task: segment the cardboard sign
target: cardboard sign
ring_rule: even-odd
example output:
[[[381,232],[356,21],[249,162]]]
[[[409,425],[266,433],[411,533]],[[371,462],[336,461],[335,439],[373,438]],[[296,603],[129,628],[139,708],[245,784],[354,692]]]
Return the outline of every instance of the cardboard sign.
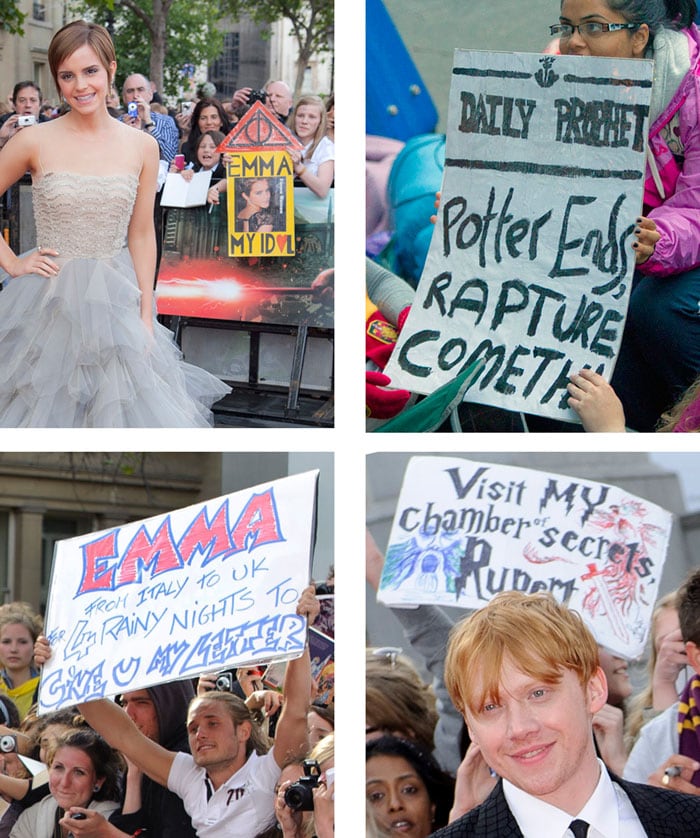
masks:
[[[308,583],[315,528],[315,509],[318,471],[289,477],[152,518],[58,542],[56,546],[45,625],[53,653],[41,676],[39,700],[40,713],[64,706],[236,666],[297,657],[304,651],[307,621],[294,613],[300,594]]]
[[[258,150],[231,154],[227,168],[227,192],[229,231],[229,256],[291,256],[295,253],[293,168],[291,159],[286,152]]]
[[[259,102],[255,102],[216,149],[227,155],[227,196],[229,231],[228,256],[289,256],[294,254],[295,242],[293,193],[293,167],[289,151],[302,149],[301,141],[276,117],[275,113]]]
[[[633,231],[642,206],[652,62],[642,60],[456,51],[453,71],[441,202],[431,246],[411,311],[386,371],[394,387],[430,394],[479,358],[486,362],[479,379],[470,389],[466,399],[498,407],[578,422],[566,403],[569,374],[590,366],[609,379],[621,339],[634,266]]]
[[[502,590],[518,590],[527,593],[547,591],[582,615],[600,644],[621,657],[634,658],[642,654],[666,556],[672,521],[671,514],[654,504],[615,487],[593,481],[515,467],[444,457],[412,457],[407,467],[391,531],[378,597],[386,605],[412,605],[427,603],[477,609]]]

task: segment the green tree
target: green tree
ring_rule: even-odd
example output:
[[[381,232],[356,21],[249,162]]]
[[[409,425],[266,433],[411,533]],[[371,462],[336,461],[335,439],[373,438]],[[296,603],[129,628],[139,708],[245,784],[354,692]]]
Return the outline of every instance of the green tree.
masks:
[[[24,31],[22,25],[27,15],[22,13],[18,6],[16,0],[0,0],[0,30],[4,30],[11,34],[24,35]]]
[[[101,0],[79,0],[72,7],[77,13],[89,15],[90,19],[106,24],[110,16],[118,63],[118,85],[129,73],[140,72],[148,76],[160,91],[173,96],[182,82],[182,67],[187,64],[196,66],[202,63],[208,64],[222,52],[224,34],[216,27],[221,15],[217,0],[114,0],[113,7]]]
[[[222,9],[237,19],[245,14],[257,24],[270,24],[283,18],[290,21],[295,39],[297,40],[299,52],[297,63],[297,72],[294,88],[295,98],[300,94],[305,70],[313,53],[332,51],[334,25],[334,7],[333,0],[222,0]]]

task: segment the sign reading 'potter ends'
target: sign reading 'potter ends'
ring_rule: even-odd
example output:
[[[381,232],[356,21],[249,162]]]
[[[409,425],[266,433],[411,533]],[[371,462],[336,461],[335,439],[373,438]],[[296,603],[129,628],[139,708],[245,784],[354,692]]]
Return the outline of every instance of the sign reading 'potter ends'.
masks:
[[[500,591],[549,592],[582,615],[601,645],[626,658],[638,657],[643,651],[666,556],[672,521],[671,513],[620,488],[585,479],[510,466],[482,463],[454,457],[415,457],[409,460],[395,514],[377,599],[389,605],[437,604],[477,610]]]
[[[298,139],[261,102],[256,102],[234,127],[216,150],[226,153],[227,167],[228,255],[232,257],[247,256],[293,256],[295,251],[294,216],[293,166],[289,151],[302,148]]]
[[[577,422],[567,402],[568,375],[588,366],[610,378],[621,340],[635,260],[632,247],[636,219],[641,213],[652,71],[652,61],[565,56],[456,51],[453,68],[441,203],[431,246],[410,313],[386,371],[394,386],[428,395],[480,358],[485,362],[481,374],[466,396],[470,401]]]
[[[170,513],[56,543],[45,624],[53,655],[43,670],[39,698],[41,713],[81,702],[232,667],[299,657],[305,648],[306,620],[295,613],[298,600],[308,582],[315,530],[317,471],[284,478]]]

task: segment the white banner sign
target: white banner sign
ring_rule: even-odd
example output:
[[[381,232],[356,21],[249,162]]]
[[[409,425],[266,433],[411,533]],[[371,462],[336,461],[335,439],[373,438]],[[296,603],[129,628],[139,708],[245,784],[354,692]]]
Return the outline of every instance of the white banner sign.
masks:
[[[566,403],[568,375],[589,366],[609,379],[621,339],[634,264],[633,232],[641,212],[652,67],[651,61],[490,52],[456,51],[453,71],[441,203],[431,246],[411,310],[386,371],[395,386],[428,395],[477,359],[485,359],[485,368],[467,394],[468,401],[578,422]]]
[[[510,466],[487,464],[446,457],[413,457],[407,467],[390,536],[378,597],[386,605],[436,604],[477,610],[502,590],[518,590],[528,593],[547,591],[582,615],[601,645],[623,657],[634,658],[642,654],[666,556],[672,521],[670,512],[618,488],[593,481]]]
[[[298,657],[305,647],[306,621],[294,613],[301,591],[308,585],[315,530],[317,470],[289,477],[116,528],[57,542],[45,625],[53,653],[42,674],[39,699],[40,713],[69,705],[234,666]]]

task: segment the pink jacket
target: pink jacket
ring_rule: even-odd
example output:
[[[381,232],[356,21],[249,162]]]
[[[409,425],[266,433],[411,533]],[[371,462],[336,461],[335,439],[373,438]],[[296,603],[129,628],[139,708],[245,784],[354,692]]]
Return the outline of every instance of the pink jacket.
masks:
[[[687,38],[690,58],[690,69],[673,94],[663,112],[651,126],[649,134],[649,150],[644,195],[644,213],[654,220],[661,237],[652,256],[638,268],[646,275],[667,276],[681,273],[700,264],[700,30],[694,25],[684,32]],[[668,141],[669,133],[679,139],[684,159],[679,163],[672,153]]]

